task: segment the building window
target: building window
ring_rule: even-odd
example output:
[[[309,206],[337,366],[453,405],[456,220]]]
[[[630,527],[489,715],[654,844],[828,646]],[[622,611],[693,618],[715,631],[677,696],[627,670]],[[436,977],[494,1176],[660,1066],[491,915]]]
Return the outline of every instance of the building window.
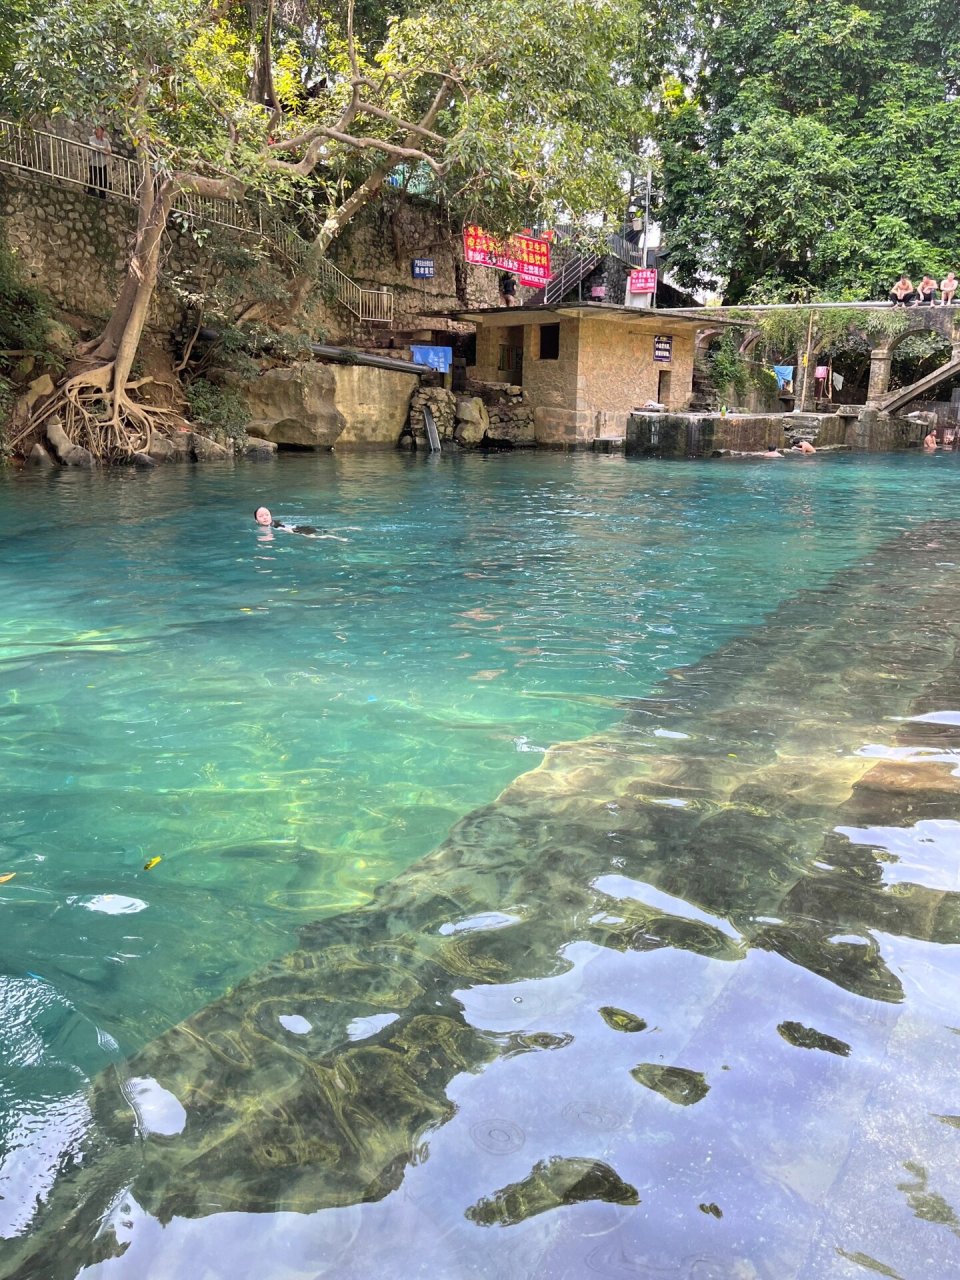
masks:
[[[540,325],[539,330],[539,360],[559,360],[560,330],[559,323]]]
[[[512,363],[513,349],[510,345],[501,344],[499,347],[499,355],[497,369],[501,372],[512,372]]]

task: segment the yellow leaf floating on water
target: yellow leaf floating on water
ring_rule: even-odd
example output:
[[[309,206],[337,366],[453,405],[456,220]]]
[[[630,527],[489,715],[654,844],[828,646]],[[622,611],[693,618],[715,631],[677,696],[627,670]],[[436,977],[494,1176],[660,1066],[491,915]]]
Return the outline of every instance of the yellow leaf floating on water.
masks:
[[[162,856],[155,856],[147,861],[144,865],[144,871],[149,871],[162,861]]]
[[[11,872],[0,875],[0,884],[5,883],[9,881],[14,878],[17,873],[15,872]]]

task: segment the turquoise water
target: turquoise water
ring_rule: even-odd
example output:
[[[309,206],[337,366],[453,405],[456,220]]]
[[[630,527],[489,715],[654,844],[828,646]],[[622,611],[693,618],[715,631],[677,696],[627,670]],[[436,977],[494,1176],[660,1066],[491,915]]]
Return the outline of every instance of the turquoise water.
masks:
[[[4,800],[0,810],[0,877],[0,958],[7,1012],[0,1040],[0,1241],[23,1240],[36,1225],[35,1200],[49,1196],[85,1123],[81,1099],[86,1083],[295,947],[302,927],[376,902],[375,893],[444,841],[454,824],[543,761],[548,748],[611,731],[667,682],[711,679],[710,656],[744,635],[758,640],[723,669],[723,682],[749,681],[763,655],[764,625],[780,604],[806,591],[823,612],[846,607],[837,576],[892,538],[932,520],[960,519],[960,473],[955,456],[822,457],[770,463],[653,463],[592,456],[423,458],[318,455],[247,466],[83,475],[1,474],[0,736]],[[757,1263],[681,1263],[669,1252],[648,1254],[649,1273],[607,1260],[593,1269],[604,1275],[792,1275]],[[263,501],[282,518],[319,524],[345,542],[258,531],[251,511]],[[218,1258],[225,1224],[203,1246],[202,1276],[265,1274]],[[104,1276],[187,1275],[153,1246],[156,1263],[103,1264]],[[421,1247],[433,1275],[506,1274],[503,1255],[474,1271]],[[397,1222],[363,1221],[369,1267]],[[448,1186],[468,1181],[462,1155],[438,1151]],[[562,1275],[551,1240],[551,1264],[528,1255],[515,1274]],[[513,1149],[510,1121],[479,1147]],[[581,1099],[591,1097],[590,1061],[578,1063]],[[301,1274],[327,1274],[307,1249]],[[787,648],[780,655],[791,680],[803,682]],[[630,1005],[612,984],[604,1007]],[[848,663],[856,665],[858,634],[850,633]],[[538,911],[553,911],[548,881]],[[771,728],[758,710],[753,733]],[[66,1116],[52,1138],[50,1116]],[[566,1154],[546,1141],[542,1155]]]

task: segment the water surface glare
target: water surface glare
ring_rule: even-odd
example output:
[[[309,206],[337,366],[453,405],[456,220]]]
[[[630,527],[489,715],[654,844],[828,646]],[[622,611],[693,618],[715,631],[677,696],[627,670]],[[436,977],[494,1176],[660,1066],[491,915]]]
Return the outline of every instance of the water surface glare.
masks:
[[[0,1276],[26,1280],[134,1280],[332,1277],[682,1277],[688,1280],[893,1276],[945,1280],[958,1274],[960,1207],[960,461],[953,457],[823,457],[754,464],[668,464],[589,456],[424,458],[325,455],[246,465],[87,475],[0,473],[0,761]],[[258,531],[251,513],[263,501],[277,514],[330,529],[343,543]]]

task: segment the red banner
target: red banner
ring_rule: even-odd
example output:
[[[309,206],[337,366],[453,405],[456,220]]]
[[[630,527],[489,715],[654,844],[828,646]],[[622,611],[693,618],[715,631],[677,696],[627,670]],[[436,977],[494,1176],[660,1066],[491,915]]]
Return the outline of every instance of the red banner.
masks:
[[[653,269],[638,269],[630,271],[629,284],[629,292],[640,294],[656,292],[657,282],[657,271]]]
[[[550,244],[548,240],[520,234],[511,235],[507,240],[499,240],[475,225],[464,227],[464,255],[468,263],[509,271],[517,276],[521,284],[537,287],[545,285],[551,279],[550,258]]]

